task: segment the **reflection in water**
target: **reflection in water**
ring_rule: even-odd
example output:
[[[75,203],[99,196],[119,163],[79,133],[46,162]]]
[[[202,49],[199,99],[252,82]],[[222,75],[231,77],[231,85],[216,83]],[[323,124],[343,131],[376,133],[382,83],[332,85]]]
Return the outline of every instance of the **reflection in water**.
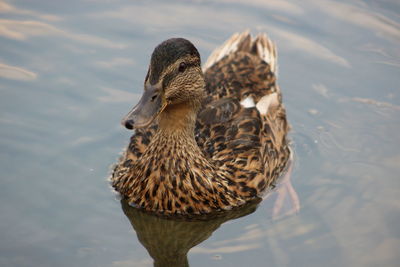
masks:
[[[256,200],[240,208],[227,212],[198,217],[187,220],[182,218],[176,219],[158,217],[154,215],[146,213],[130,206],[125,200],[121,200],[122,209],[130,221],[136,233],[139,240],[149,253],[154,260],[154,266],[189,266],[187,255],[190,249],[209,238],[216,229],[223,223],[229,220],[235,219],[249,214],[255,211],[261,199]]]

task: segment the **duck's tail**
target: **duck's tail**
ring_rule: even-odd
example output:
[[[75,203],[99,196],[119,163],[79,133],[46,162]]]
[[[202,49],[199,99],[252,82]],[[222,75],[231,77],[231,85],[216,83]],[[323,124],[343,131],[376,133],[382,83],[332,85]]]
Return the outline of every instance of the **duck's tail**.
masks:
[[[278,72],[277,55],[277,50],[274,42],[269,39],[266,33],[262,33],[258,34],[255,38],[252,38],[250,33],[248,30],[241,33],[236,33],[231,36],[226,42],[219,47],[214,50],[209,57],[203,67],[203,71],[204,71],[220,60],[227,55],[233,53],[237,51],[242,51],[249,52],[260,57],[261,58],[270,65],[271,71],[277,76]]]

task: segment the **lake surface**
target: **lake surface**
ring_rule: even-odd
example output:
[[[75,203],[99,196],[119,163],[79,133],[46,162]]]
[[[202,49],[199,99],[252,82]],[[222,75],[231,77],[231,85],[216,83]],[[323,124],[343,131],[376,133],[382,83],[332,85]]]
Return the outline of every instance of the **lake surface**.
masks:
[[[155,1],[84,0],[58,1],[0,1],[0,169],[0,266],[153,266],[153,259],[138,238],[116,195],[111,190],[107,181],[110,168],[128,142],[130,132],[120,126],[120,119],[138,101],[151,52],[158,43],[170,37],[178,36],[188,38],[198,47],[204,62],[212,50],[235,32],[251,29],[253,33],[266,31],[277,44],[279,51],[279,81],[292,129],[290,135],[295,158],[292,170],[251,214],[237,219],[199,227],[206,230],[188,253],[189,266],[399,266],[400,255],[400,2],[393,0],[336,1],[326,0],[284,1],[235,0]],[[149,230],[158,238],[155,229],[163,229],[165,237],[174,226],[179,232],[187,226],[167,224]],[[154,218],[144,218],[144,222],[151,226]]]

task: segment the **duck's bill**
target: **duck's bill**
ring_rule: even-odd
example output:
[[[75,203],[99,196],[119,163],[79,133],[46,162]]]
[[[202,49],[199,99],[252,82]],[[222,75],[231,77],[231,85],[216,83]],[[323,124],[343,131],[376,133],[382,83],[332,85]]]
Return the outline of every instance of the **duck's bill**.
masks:
[[[162,102],[162,98],[160,94],[160,90],[156,87],[150,86],[147,87],[138,103],[123,119],[121,123],[128,129],[133,130],[131,129],[142,128],[149,126],[165,107]]]

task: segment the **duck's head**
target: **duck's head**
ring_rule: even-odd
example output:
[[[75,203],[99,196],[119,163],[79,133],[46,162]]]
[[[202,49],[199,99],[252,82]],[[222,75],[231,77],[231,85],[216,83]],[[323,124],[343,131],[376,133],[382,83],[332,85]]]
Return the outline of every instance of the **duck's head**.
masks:
[[[182,38],[173,38],[165,41],[158,45],[152,54],[149,68],[144,83],[144,91],[139,103],[122,119],[122,124],[129,129],[148,127],[156,117],[157,118],[164,110],[180,104],[189,104],[194,109],[198,108],[204,93],[204,80],[199,53],[193,44],[187,40]]]

